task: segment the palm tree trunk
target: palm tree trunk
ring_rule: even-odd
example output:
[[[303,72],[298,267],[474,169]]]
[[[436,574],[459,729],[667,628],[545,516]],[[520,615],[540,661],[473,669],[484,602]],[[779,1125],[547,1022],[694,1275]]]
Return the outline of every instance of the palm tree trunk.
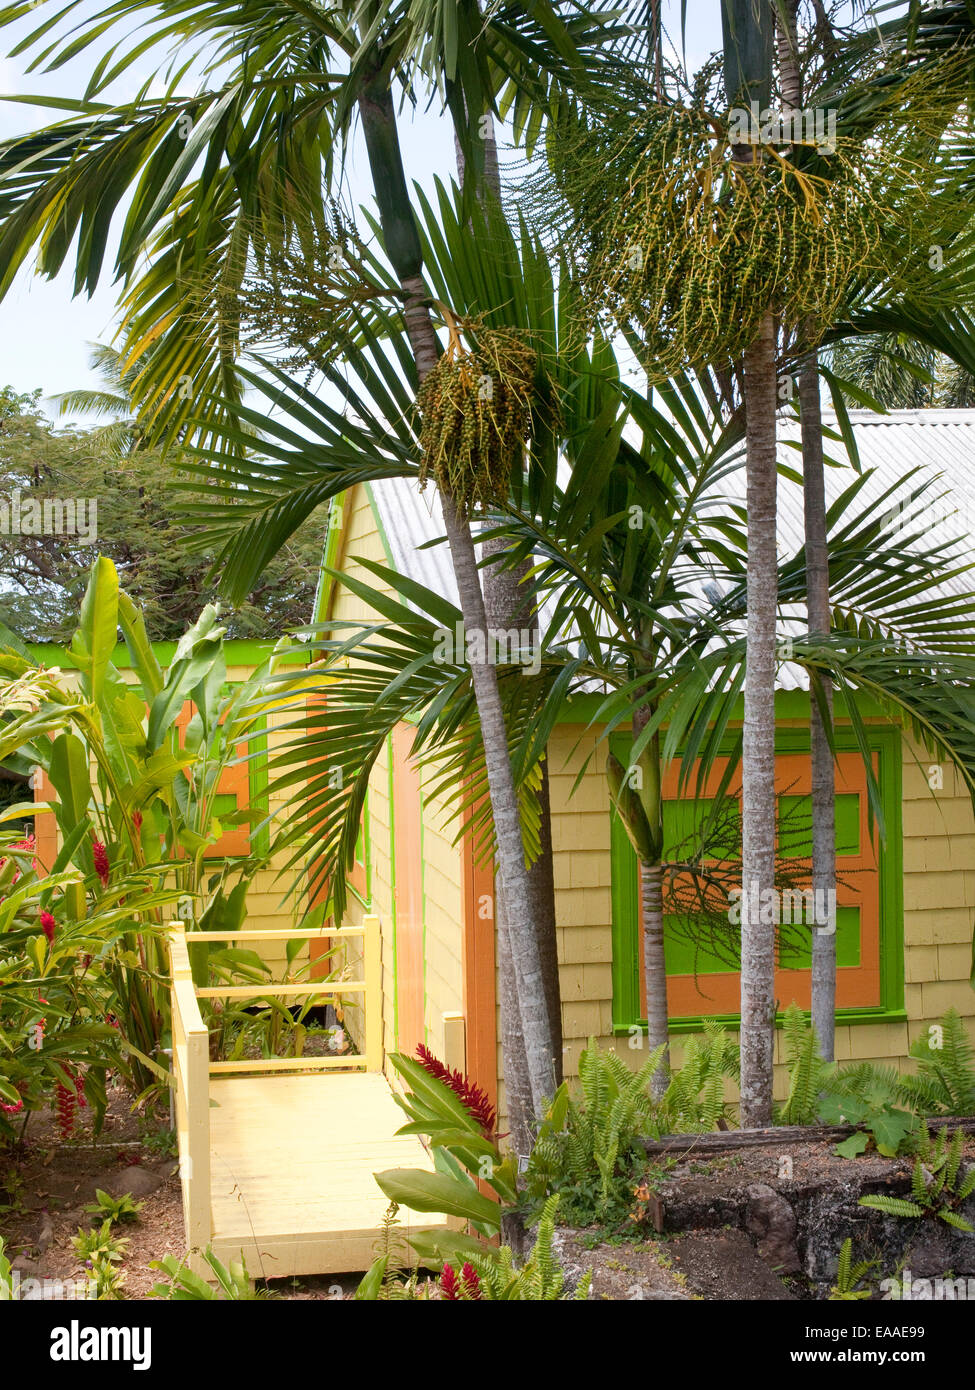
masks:
[[[563,1041],[554,880],[550,792],[547,759],[541,765],[541,784],[538,791],[540,854],[527,872],[533,920],[537,930],[546,1000],[550,1051],[554,1061],[555,1085],[561,1084],[563,1073]],[[500,878],[496,877],[497,938],[501,987],[500,1019],[507,1119],[512,1145],[517,1154],[527,1156],[531,1146],[531,1111],[524,1043],[518,1012],[509,998],[514,980],[509,933],[503,924],[505,916]],[[528,630],[537,641],[539,630],[531,562],[527,559],[512,569],[498,562],[482,568],[481,577],[489,628]],[[482,181],[476,191],[479,202],[494,198],[501,206],[501,182],[493,120],[488,116]],[[459,182],[463,187],[466,161],[460,135],[455,129],[455,151]],[[500,537],[482,544],[483,556],[500,555],[508,548]]]
[[[640,860],[641,889],[640,902],[645,990],[647,1009],[647,1043],[650,1050],[663,1047],[661,1063],[651,1079],[651,1092],[657,1100],[664,1094],[670,1079],[669,1016],[665,951],[664,947],[662,781],[659,737],[654,734],[641,754],[638,763],[641,773],[640,800],[657,853],[653,860]],[[653,712],[649,705],[643,704],[634,711],[633,734],[635,740],[647,724]]]
[[[741,1120],[744,1127],[762,1127],[771,1123],[774,1037],[775,924],[762,921],[761,905],[765,895],[774,893],[776,809],[775,787],[775,704],[777,576],[776,537],[776,400],[775,331],[772,316],[767,314],[755,342],[744,354],[746,426],[747,588],[746,678],[742,759],[742,817],[741,1016]]]
[[[549,1042],[546,999],[521,835],[517,796],[508,751],[506,729],[495,667],[490,663],[486,614],[468,516],[449,494],[441,492],[443,516],[466,632],[482,639],[469,644],[485,656],[470,662],[472,684],[479,716],[500,867],[534,1117],[539,1118],[555,1089],[554,1064]],[[404,320],[420,381],[435,366],[439,351],[422,276],[422,252],[406,184],[388,75],[380,71],[363,84],[359,106],[386,250],[397,274],[404,299]]]
[[[496,920],[500,980],[499,1003],[504,1089],[504,1104],[509,1145],[517,1157],[521,1168],[531,1151],[533,1139],[533,1111],[531,1087],[517,998],[517,983],[501,884],[496,882]]]
[[[834,760],[814,687],[810,689],[810,748],[812,795],[812,883],[814,903],[826,902],[830,916],[827,931],[817,922],[812,928],[811,1014],[822,1058],[831,1062],[834,1057],[836,986],[835,901],[836,877]],[[817,355],[813,352],[802,365],[799,375],[807,594],[807,624],[810,634],[829,634],[831,623],[821,406]],[[798,0],[787,0],[777,12],[776,33],[780,83],[784,104],[794,110],[802,107],[802,87],[798,53],[797,14]],[[832,683],[823,677],[819,684],[828,719],[832,722]]]
[[[648,1046],[651,1051],[662,1044],[665,1048],[662,1064],[651,1078],[651,1092],[657,1100],[662,1096],[668,1086],[670,1069],[669,1050],[667,980],[664,948],[663,867],[660,862],[651,864],[644,862],[640,865],[641,879],[641,912],[642,918],[648,1030]]]
[[[554,1060],[556,1083],[561,1083],[563,1042],[555,899],[550,792],[547,759],[541,763],[541,784],[538,791],[540,852],[528,872],[528,882],[543,974],[551,1052]],[[539,628],[534,585],[530,576],[533,563],[528,559],[511,568],[499,563],[488,564],[480,570],[489,629],[505,630],[516,629],[529,635],[532,642],[538,641]],[[508,547],[500,537],[482,543],[481,550],[485,558],[503,553]],[[499,954],[503,957],[506,942],[499,933]],[[516,1118],[509,1109],[508,1119],[514,1133]]]
[[[836,891],[835,787],[834,758],[821,712],[812,685],[810,691],[810,749],[812,792],[812,883],[814,903],[827,903],[830,919],[825,930],[819,922],[812,930],[811,1014],[822,1058],[834,1060],[836,989],[835,895]],[[829,634],[831,621],[820,388],[816,354],[803,365],[799,378],[802,441],[807,599],[807,621],[810,634]],[[824,676],[819,682],[828,720],[832,722],[832,682]]]

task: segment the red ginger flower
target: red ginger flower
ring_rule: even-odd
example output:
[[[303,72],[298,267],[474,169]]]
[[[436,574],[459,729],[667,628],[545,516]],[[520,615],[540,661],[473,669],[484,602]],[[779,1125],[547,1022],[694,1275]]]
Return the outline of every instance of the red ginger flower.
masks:
[[[136,832],[140,831],[143,823],[143,819],[141,811],[135,810],[132,816],[132,823]]]
[[[461,1280],[467,1299],[471,1301],[482,1301],[481,1288],[481,1283],[478,1273],[469,1262],[464,1262],[461,1271]]]
[[[24,1103],[21,1098],[15,1103],[0,1102],[0,1110],[9,1115],[20,1113],[24,1107]]]
[[[108,887],[110,868],[107,852],[104,844],[97,840],[93,840],[93,853],[94,865],[103,887]]]
[[[57,924],[55,919],[50,912],[44,911],[40,913],[40,924],[49,945],[53,946],[54,938]]]
[[[417,1047],[416,1054],[425,1071],[448,1087],[459,1099],[473,1119],[478,1123],[486,1137],[491,1138],[495,1134],[496,1113],[486,1093],[457,1070],[446,1067],[422,1044]]]
[[[448,1301],[463,1301],[460,1290],[460,1286],[456,1272],[449,1264],[445,1264],[440,1277],[441,1298]]]

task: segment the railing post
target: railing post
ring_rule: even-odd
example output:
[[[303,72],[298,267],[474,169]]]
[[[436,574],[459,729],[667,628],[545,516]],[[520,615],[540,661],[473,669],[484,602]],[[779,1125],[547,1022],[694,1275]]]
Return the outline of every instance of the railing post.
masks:
[[[371,1072],[381,1072],[383,1068],[383,989],[380,922],[377,916],[370,914],[363,917],[364,939],[363,945],[365,997],[364,1018],[366,1069]]]
[[[200,1014],[190,967],[184,923],[175,921],[170,923],[170,948],[173,1056],[181,1185],[183,1194],[184,1220],[191,1267],[201,1273],[201,1263],[192,1252],[205,1250],[211,1240],[210,1128],[209,1113],[209,1034]]]

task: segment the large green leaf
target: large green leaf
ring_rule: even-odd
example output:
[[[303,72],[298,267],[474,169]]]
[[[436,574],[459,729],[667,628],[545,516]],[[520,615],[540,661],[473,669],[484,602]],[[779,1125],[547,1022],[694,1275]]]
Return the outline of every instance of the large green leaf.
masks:
[[[79,626],[71,643],[71,655],[82,672],[82,688],[90,701],[97,705],[101,698],[107,672],[118,638],[119,583],[117,573],[111,561],[100,555],[93,564],[88,586],[82,603]]]
[[[376,1180],[383,1192],[391,1201],[415,1211],[440,1213],[500,1229],[500,1209],[497,1204],[480,1195],[475,1188],[461,1183],[445,1174],[419,1169],[404,1168],[387,1170],[376,1174]]]

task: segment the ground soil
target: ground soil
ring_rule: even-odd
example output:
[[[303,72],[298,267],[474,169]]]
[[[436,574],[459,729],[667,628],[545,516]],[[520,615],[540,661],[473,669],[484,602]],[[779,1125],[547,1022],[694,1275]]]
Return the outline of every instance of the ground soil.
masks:
[[[137,1220],[116,1229],[129,1241],[122,1264],[125,1298],[142,1300],[163,1276],[149,1266],[167,1254],[182,1257],[185,1247],[180,1187],[165,1114],[147,1118],[131,1114],[131,1097],[122,1088],[110,1092],[110,1102],[102,1132],[94,1138],[89,1111],[82,1108],[74,1134],[65,1141],[51,1110],[32,1114],[22,1144],[0,1151],[0,1232],[9,1258],[24,1280],[31,1277],[65,1281],[83,1278],[85,1272],[71,1245],[80,1228],[99,1224],[100,1217],[84,1210],[101,1188],[115,1196],[128,1192],[144,1203]],[[271,1287],[276,1297],[299,1300],[348,1298],[358,1284],[358,1275],[276,1281]]]
[[[560,1230],[557,1251],[571,1281],[591,1269],[593,1298],[606,1300],[667,1299],[792,1299],[824,1296],[801,1275],[783,1269],[748,1225],[748,1189],[757,1184],[785,1198],[799,1210],[812,1193],[829,1208],[851,1201],[850,1191],[900,1189],[911,1172],[911,1161],[867,1154],[850,1161],[836,1156],[829,1142],[749,1149],[708,1157],[696,1155],[693,1137],[678,1157],[650,1159],[645,1181],[655,1200],[643,1208],[643,1223],[612,1232]],[[71,1245],[79,1229],[97,1224],[100,1218],[84,1210],[100,1188],[116,1196],[130,1191],[143,1205],[138,1218],[120,1231],[129,1240],[122,1266],[126,1298],[144,1299],[160,1277],[150,1262],[185,1252],[181,1199],[167,1116],[144,1117],[132,1113],[130,1096],[121,1088],[113,1090],[103,1130],[94,1138],[89,1111],[81,1109],[75,1134],[64,1140],[53,1112],[34,1113],[20,1145],[0,1150],[0,1235],[21,1278],[78,1279],[85,1273]],[[269,1288],[275,1297],[299,1301],[351,1298],[358,1275],[275,1281]],[[966,1160],[975,1162],[975,1136],[966,1143]]]

